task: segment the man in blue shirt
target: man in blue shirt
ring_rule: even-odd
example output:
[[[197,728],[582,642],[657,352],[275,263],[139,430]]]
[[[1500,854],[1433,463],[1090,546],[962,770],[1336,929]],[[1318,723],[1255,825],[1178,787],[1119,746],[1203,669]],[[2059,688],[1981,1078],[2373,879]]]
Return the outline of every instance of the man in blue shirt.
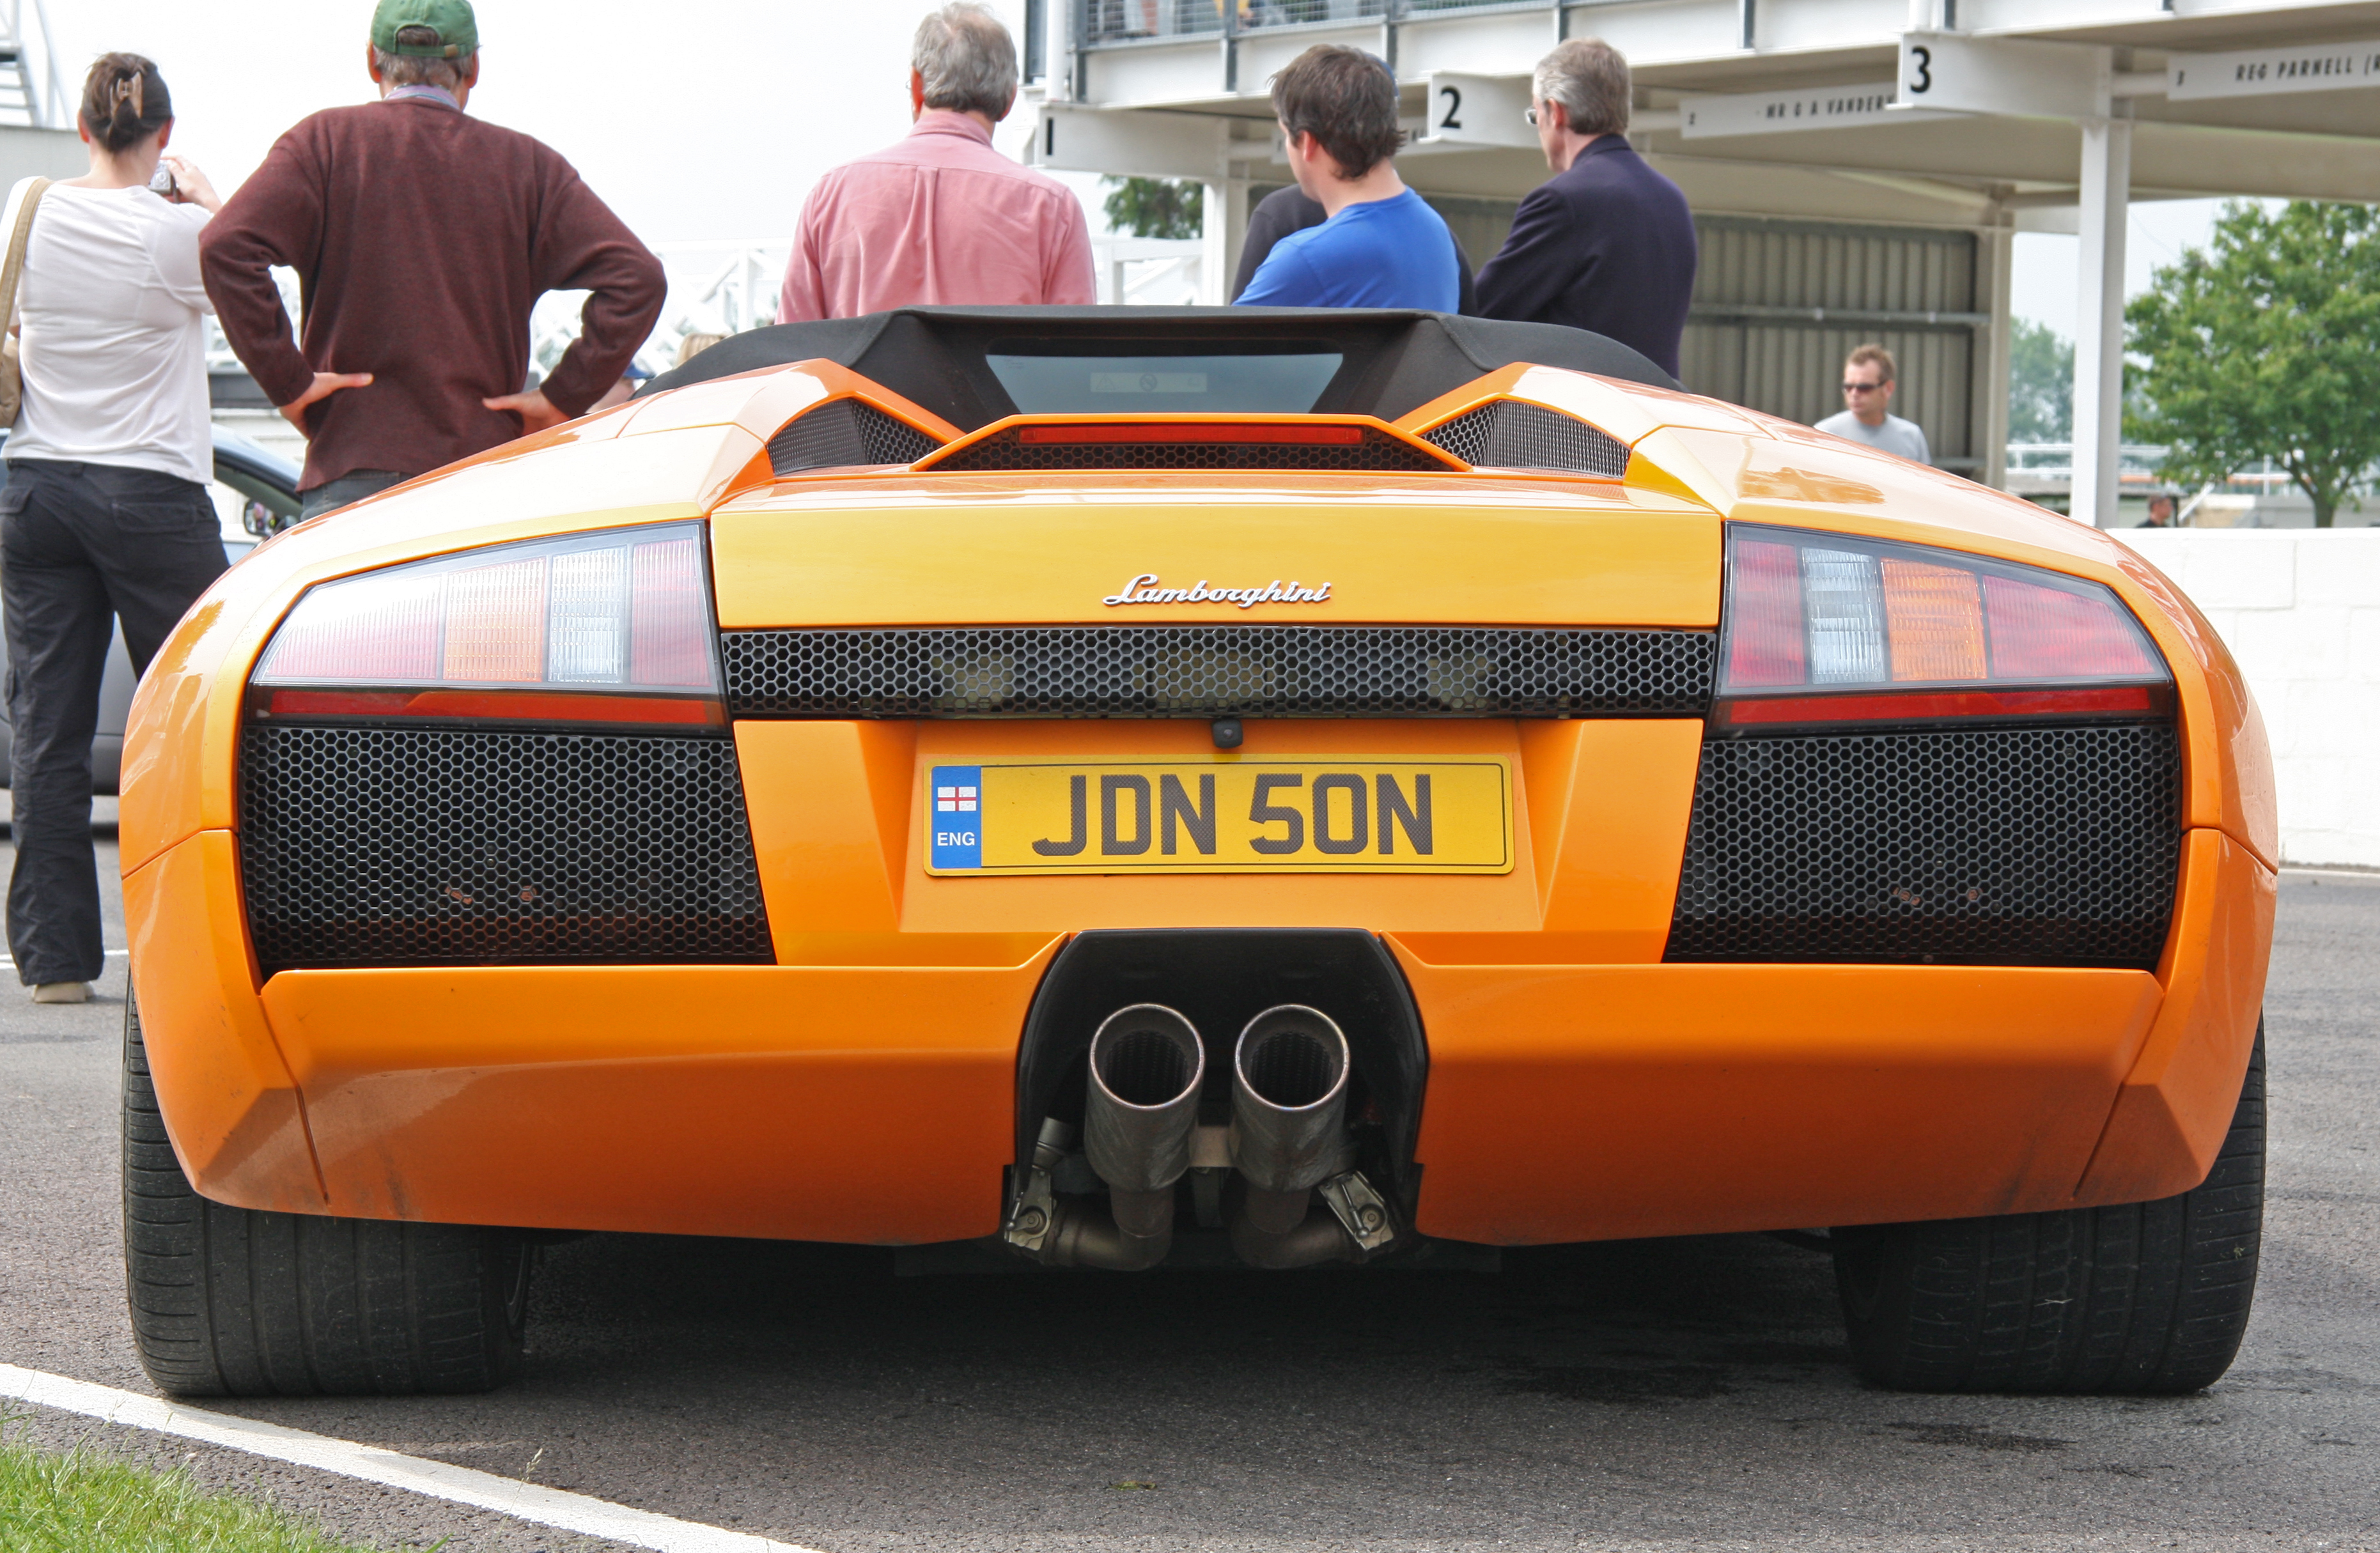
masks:
[[[1402,183],[1391,162],[1399,142],[1396,82],[1383,61],[1359,49],[1319,44],[1305,51],[1273,79],[1272,96],[1296,185],[1328,212],[1326,222],[1279,240],[1237,300],[1238,305],[1415,309],[1454,312],[1460,300],[1460,273],[1453,236],[1437,212]]]

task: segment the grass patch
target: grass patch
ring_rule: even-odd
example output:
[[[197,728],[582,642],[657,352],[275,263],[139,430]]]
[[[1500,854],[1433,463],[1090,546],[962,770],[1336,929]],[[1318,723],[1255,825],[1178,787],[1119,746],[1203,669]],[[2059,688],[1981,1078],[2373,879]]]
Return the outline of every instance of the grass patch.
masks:
[[[371,1553],[359,1546],[326,1537],[305,1519],[268,1503],[200,1487],[186,1470],[154,1471],[81,1447],[61,1453],[42,1451],[0,1432],[0,1553]]]

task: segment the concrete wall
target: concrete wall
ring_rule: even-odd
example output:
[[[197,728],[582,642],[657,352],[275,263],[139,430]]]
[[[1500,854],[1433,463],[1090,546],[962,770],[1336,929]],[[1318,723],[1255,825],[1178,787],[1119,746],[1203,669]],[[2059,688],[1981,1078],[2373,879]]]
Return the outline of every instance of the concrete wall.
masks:
[[[2119,537],[2175,580],[2214,624],[2246,672],[2271,737],[2277,781],[2282,855],[2288,863],[2380,867],[2380,529],[2126,530]]]
[[[0,195],[23,177],[41,176],[57,179],[81,176],[90,170],[88,154],[74,130],[27,127],[20,126],[0,126]]]

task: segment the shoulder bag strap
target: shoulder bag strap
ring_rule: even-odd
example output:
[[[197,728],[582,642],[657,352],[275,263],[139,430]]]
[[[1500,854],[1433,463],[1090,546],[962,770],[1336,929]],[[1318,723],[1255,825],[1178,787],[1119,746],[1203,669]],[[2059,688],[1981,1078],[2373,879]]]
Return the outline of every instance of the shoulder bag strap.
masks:
[[[0,328],[15,326],[17,296],[35,212],[53,180],[43,177],[27,179],[18,197],[16,218],[6,251],[5,264],[0,264]]]

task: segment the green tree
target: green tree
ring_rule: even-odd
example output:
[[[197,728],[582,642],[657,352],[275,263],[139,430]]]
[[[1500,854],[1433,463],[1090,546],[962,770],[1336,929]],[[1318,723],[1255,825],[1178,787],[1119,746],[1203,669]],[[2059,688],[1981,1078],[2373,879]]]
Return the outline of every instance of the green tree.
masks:
[[[1102,184],[1114,189],[1104,201],[1104,212],[1111,228],[1137,237],[1188,238],[1200,237],[1203,229],[1203,186],[1196,181],[1111,176],[1102,178]]]
[[[2380,449],[2380,217],[2364,206],[2292,201],[2275,214],[2252,202],[2228,205],[2207,249],[2187,249],[2177,265],[2155,271],[2152,289],[2128,306],[2129,350],[2147,362],[2140,380],[2147,407],[2127,419],[2127,437],[2170,445],[2165,472],[2186,483],[2220,483],[2233,471],[2269,456],[2310,497],[2317,527],[2330,528],[2339,505],[2365,486]]]
[[[2021,319],[2014,323],[2010,344],[2009,440],[2013,443],[2060,443],[2070,441],[2074,346],[2046,325]]]

